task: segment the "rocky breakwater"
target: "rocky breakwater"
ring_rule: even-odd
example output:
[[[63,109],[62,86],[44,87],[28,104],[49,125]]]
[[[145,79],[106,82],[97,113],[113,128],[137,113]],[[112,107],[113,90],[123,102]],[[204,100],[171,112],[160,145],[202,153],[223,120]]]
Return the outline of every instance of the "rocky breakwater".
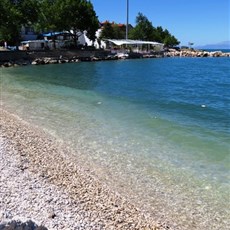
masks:
[[[91,61],[110,60],[114,60],[119,59],[113,55],[111,55],[109,51],[99,50],[59,50],[49,51],[39,50],[37,51],[4,51],[0,52],[0,67],[12,67],[28,65],[32,64],[35,65],[58,64],[66,63],[70,63],[84,61]]]
[[[81,59],[77,58],[74,57],[70,59],[60,57],[58,58],[52,58],[46,57],[44,58],[37,58],[30,63],[33,65],[40,65],[51,64],[55,64],[68,63],[79,62],[80,60]]]
[[[73,154],[66,144],[56,139],[37,127],[32,126],[18,117],[9,113],[2,109],[0,115],[0,172],[0,223],[12,223],[13,220],[24,222],[30,220],[51,230],[68,229],[96,229],[117,230],[122,229],[139,230],[143,229],[147,230],[167,229],[171,229],[167,224],[159,224],[152,220],[153,217],[146,216],[144,212],[138,209],[131,203],[110,188],[97,178],[96,174],[91,169],[87,168],[88,162],[84,162]]]
[[[77,57],[69,58],[61,57],[55,58],[47,57],[37,58],[31,61],[27,60],[9,61],[5,61],[7,62],[0,63],[0,67],[12,67],[23,66],[32,64],[33,65],[38,65],[57,64],[70,63],[83,62],[81,61],[88,62],[94,61],[111,60],[115,60],[119,59],[115,56],[108,56],[103,58],[99,57],[91,56],[93,57],[83,57],[79,58]]]
[[[107,56],[102,58],[100,57],[92,56],[90,57],[83,57],[79,58],[77,57],[69,58],[71,59],[61,57],[57,58],[51,58],[47,57],[43,58],[38,58],[32,61],[31,64],[34,65],[38,65],[55,64],[71,63],[82,62],[89,62],[107,60],[115,60],[119,59],[115,56]]]
[[[224,53],[221,51],[216,51],[210,52],[201,50],[187,49],[178,50],[174,49],[170,49],[166,51],[164,55],[166,57],[230,57],[230,53]]]
[[[0,60],[0,67],[10,67],[25,66],[30,64],[32,63],[28,60],[20,59],[22,60],[11,61],[13,60],[1,62]]]

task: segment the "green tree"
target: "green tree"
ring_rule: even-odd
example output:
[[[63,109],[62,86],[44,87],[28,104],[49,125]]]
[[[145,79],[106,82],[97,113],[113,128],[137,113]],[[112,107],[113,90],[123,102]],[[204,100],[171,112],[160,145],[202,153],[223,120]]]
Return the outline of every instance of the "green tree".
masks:
[[[168,47],[172,47],[178,45],[179,45],[180,42],[172,35],[171,34],[167,29],[166,29],[162,31],[161,35],[162,43],[164,43],[164,45]]]
[[[44,31],[49,32],[61,30],[62,31],[69,31],[72,35],[74,39],[76,46],[78,37],[85,31],[87,31],[87,35],[91,40],[95,40],[95,34],[99,26],[99,22],[95,12],[92,5],[90,1],[86,0],[0,0],[0,23],[0,39],[10,41],[16,43],[20,40],[20,31],[22,26],[34,26],[37,31]]]
[[[39,12],[38,1],[34,0],[1,0],[0,3],[0,9],[1,13],[0,20],[0,39],[9,42],[9,43],[18,44],[18,43],[20,39],[20,31],[22,26],[25,25],[30,25],[34,23],[37,19]]]
[[[109,39],[113,39],[115,38],[115,34],[112,24],[108,22],[106,22],[103,27],[100,37],[103,39],[104,38]]]
[[[57,0],[40,0],[40,11],[38,19],[34,26],[36,31],[41,32],[52,32],[56,30],[57,30],[57,16],[58,18],[57,11]]]
[[[20,23],[23,25],[32,25],[36,22],[37,22],[39,14],[40,14],[40,2],[36,0],[17,0],[13,1],[16,2],[15,4],[17,8],[20,13]]]
[[[58,6],[58,1],[56,0],[40,0],[40,11],[37,22],[34,25],[35,31],[40,32],[49,32],[51,33],[57,31],[59,27],[58,26],[58,22],[59,16],[57,12]],[[53,43],[53,48],[55,49],[56,47],[55,36],[51,36]]]
[[[96,37],[95,35],[97,30],[99,27],[99,23],[98,18],[91,2],[86,0],[57,0],[56,13],[55,11],[56,16],[54,20],[55,20],[55,26],[60,30],[65,30],[69,32],[73,37],[74,43],[76,47],[77,45],[77,40],[80,35],[85,31],[87,31],[87,35],[91,40],[95,41]]]
[[[124,25],[120,25],[115,23],[106,22],[103,27],[100,37],[100,39],[106,38],[107,39],[124,39],[125,37],[125,33],[126,27]]]
[[[9,0],[3,0],[1,1],[0,2],[0,13],[1,11],[0,18],[0,40],[4,40],[8,42],[12,42],[14,39],[14,38],[19,36],[18,27],[15,23],[11,23],[16,19],[17,21],[18,17],[18,13]]]
[[[179,45],[180,43],[174,36],[170,35],[171,36],[166,36],[164,40],[164,42],[165,46],[169,47],[173,47]]]
[[[153,37],[154,41],[161,43],[163,39],[162,38],[164,31],[162,27],[160,26],[159,26],[155,28],[154,29]]]
[[[136,18],[136,25],[130,32],[130,36],[128,36],[132,39],[141,40],[147,40],[151,41],[153,38],[154,28],[152,24],[148,19],[148,18],[141,13],[138,13],[137,17]]]
[[[113,26],[114,34],[114,38],[117,39],[124,39],[125,37],[126,29],[127,28],[123,25],[114,24]]]
[[[128,36],[132,39],[141,40],[155,41],[157,42],[164,43],[166,46],[171,47],[178,45],[179,45],[180,42],[172,35],[170,33],[166,28],[165,30],[160,26],[159,26],[155,28],[152,24],[153,23],[149,21],[148,18],[141,13],[138,13],[136,20],[136,26],[130,31],[130,35]]]

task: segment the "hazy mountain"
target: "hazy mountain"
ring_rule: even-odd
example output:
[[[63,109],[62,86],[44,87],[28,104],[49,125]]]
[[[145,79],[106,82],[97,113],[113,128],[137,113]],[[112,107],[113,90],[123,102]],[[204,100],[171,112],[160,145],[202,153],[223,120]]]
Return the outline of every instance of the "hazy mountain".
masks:
[[[209,44],[202,46],[198,46],[195,48],[202,49],[230,49],[230,41],[224,41],[219,43],[213,44]]]

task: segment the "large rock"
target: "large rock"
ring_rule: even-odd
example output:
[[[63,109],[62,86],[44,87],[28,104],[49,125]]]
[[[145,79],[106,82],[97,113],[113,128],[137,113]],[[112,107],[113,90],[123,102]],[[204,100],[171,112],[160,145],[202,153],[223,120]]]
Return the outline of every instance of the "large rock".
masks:
[[[165,52],[164,56],[169,57],[179,57],[177,56],[184,57],[230,57],[230,53],[224,53],[221,51],[210,52],[197,50],[188,50],[190,49],[182,50],[178,51],[174,49],[169,49],[169,51],[167,52]]]
[[[30,220],[26,222],[17,221],[13,220],[14,221],[8,222],[10,223],[0,224],[0,230],[49,230],[46,227],[42,226],[38,226],[37,224]]]

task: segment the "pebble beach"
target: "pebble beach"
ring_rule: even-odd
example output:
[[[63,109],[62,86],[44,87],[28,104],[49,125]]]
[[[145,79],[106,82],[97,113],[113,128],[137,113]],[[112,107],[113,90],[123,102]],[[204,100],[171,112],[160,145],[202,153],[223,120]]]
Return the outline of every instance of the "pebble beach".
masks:
[[[147,216],[133,204],[114,191],[109,188],[99,180],[91,169],[82,166],[81,161],[75,158],[67,146],[48,134],[43,130],[30,124],[11,113],[1,108],[0,133],[0,168],[1,172],[0,177],[0,223],[6,223],[13,220],[25,221],[32,220],[37,224],[44,226],[48,229],[172,229],[168,225],[154,222],[154,218]]]

